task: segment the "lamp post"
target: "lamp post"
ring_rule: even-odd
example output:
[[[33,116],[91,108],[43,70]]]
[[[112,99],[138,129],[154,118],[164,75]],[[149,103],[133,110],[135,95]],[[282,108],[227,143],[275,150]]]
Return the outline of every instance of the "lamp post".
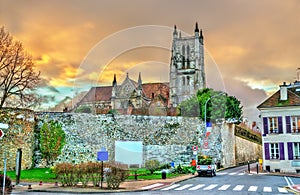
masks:
[[[225,94],[225,92],[221,92],[219,93],[214,95],[208,98],[205,103],[204,116],[205,127],[204,134],[204,138],[206,136],[207,126],[206,118],[207,116],[207,105],[210,100],[215,97]]]

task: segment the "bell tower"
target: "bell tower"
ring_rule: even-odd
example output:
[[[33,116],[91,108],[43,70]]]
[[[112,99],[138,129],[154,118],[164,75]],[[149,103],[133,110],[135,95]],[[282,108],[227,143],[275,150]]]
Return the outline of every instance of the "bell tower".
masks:
[[[174,107],[178,106],[181,102],[186,100],[193,95],[197,93],[198,90],[206,87],[205,73],[204,66],[204,58],[203,37],[202,30],[199,31],[198,24],[197,22],[195,26],[194,36],[185,37],[181,37],[181,32],[178,33],[176,25],[174,26],[171,61],[170,64],[170,85],[169,83],[170,91],[170,102]]]
[[[185,37],[181,37],[181,32],[178,33],[176,25],[174,26],[172,48],[172,52],[170,66],[170,80],[169,84],[170,104],[174,106],[174,107],[178,106],[181,102],[186,100],[193,95],[200,89],[206,88],[206,83],[204,65],[204,55],[203,38],[202,29],[199,32],[198,23],[195,24],[194,36]]]

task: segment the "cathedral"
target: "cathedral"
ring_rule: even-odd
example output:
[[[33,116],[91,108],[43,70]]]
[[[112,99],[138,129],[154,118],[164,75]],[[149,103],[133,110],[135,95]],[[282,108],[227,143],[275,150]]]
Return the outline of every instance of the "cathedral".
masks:
[[[141,74],[140,72],[137,81],[132,80],[128,74],[122,83],[118,84],[116,76],[115,74],[111,86],[106,86],[92,87],[82,99],[78,103],[76,107],[84,105],[90,106],[95,114],[106,114],[113,110],[120,114],[145,115],[166,115],[171,116],[179,114],[176,108],[181,102],[186,100],[197,92],[198,90],[206,87],[204,64],[204,51],[202,30],[199,31],[198,24],[196,23],[193,36],[183,37],[174,25],[173,38],[171,52],[171,58],[169,72],[169,82],[161,83],[143,83]]]

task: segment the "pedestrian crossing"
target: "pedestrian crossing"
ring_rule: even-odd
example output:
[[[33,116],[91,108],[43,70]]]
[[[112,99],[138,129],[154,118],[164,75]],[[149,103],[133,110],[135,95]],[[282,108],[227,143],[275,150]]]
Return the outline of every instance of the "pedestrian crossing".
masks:
[[[229,172],[231,173],[225,172],[218,172],[217,175],[228,175],[233,176],[238,175],[239,176],[247,174],[248,175],[254,175],[252,173],[240,172]]]
[[[261,187],[257,186],[252,186],[254,185],[248,186],[239,184],[239,185],[224,184],[220,185],[215,183],[211,184],[183,184],[185,185],[178,184],[174,184],[165,188],[159,189],[162,191],[174,190],[177,191],[186,190],[193,191],[200,190],[207,191],[216,190],[221,192],[222,191],[229,191],[238,192],[242,191],[255,192],[281,193],[283,194],[288,193],[290,192],[286,189],[282,187],[277,187],[273,188],[268,186]]]

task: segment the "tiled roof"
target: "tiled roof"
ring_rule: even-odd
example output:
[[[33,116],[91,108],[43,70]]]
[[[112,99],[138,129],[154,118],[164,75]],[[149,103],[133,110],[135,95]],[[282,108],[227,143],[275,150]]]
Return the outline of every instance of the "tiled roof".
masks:
[[[92,87],[89,91],[81,101],[81,102],[85,102],[102,101],[110,101],[110,100],[112,93],[112,86],[103,86],[101,87]]]
[[[159,94],[168,99],[169,97],[169,83],[144,83],[146,84],[142,84],[143,91],[146,97],[148,98],[152,98],[152,93],[155,96]]]
[[[288,99],[286,100],[280,100],[280,90],[279,90],[262,103],[257,107],[258,109],[263,108],[281,107],[294,106],[300,106],[300,98],[299,93],[295,91],[295,88],[288,88],[287,92],[288,94]]]
[[[95,87],[91,88],[81,101],[81,103],[85,102],[102,101],[110,101],[110,100],[112,93],[112,86],[103,86],[101,87]],[[146,97],[150,99],[152,98],[152,92],[154,96],[155,96],[159,94],[166,98],[166,101],[168,101],[169,95],[169,84],[167,83],[144,83],[146,84],[142,84],[143,92]],[[133,84],[137,86],[137,83],[132,80]]]

